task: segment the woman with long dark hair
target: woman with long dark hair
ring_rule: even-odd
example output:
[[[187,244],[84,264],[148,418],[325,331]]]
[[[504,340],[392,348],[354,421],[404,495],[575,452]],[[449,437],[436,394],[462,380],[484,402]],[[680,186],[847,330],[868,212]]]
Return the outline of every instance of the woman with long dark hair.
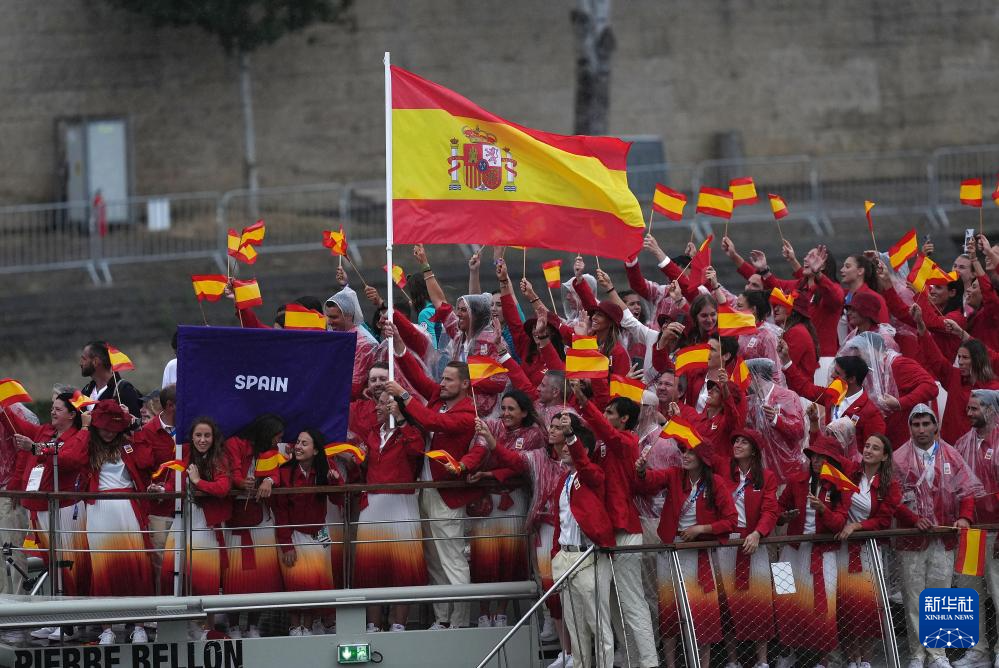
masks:
[[[796,369],[800,370],[806,378],[813,378],[819,364],[819,342],[818,335],[811,320],[812,305],[808,300],[808,296],[795,293],[791,295],[779,295],[772,293],[770,297],[774,323],[783,330],[782,338],[787,344],[789,356]],[[793,304],[789,307],[784,298],[790,298]]]

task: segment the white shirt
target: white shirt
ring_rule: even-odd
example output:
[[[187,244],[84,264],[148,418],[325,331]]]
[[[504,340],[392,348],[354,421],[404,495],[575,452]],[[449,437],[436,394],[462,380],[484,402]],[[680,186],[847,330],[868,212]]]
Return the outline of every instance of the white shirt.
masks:
[[[869,518],[872,508],[871,481],[865,473],[862,477],[859,484],[860,491],[853,494],[851,498],[851,505],[848,513],[848,517],[851,522],[860,522]]]
[[[693,526],[696,522],[696,501],[703,488],[700,483],[692,486],[691,492],[687,499],[682,506],[678,524],[679,529],[683,530]]]
[[[737,528],[747,528],[747,520],[745,502],[745,489],[749,481],[745,473],[739,470],[740,479],[740,483],[733,492],[733,499],[736,507],[738,518]]]
[[[586,544],[582,531],[571,510],[570,500],[572,487],[577,474],[574,470],[567,478],[559,498],[559,514],[560,528],[559,545],[580,546]]]
[[[805,534],[814,534],[816,530],[816,510],[806,503],[805,512],[805,518],[803,532]]]
[[[855,394],[844,397],[843,401],[833,408],[833,420],[843,416],[845,413],[860,396],[864,389],[860,389]]]
[[[89,398],[94,401],[98,401],[101,393],[106,389],[107,385],[102,387],[98,387],[95,382],[95,388],[90,392]]]
[[[704,382],[700,390],[696,403],[696,411],[700,413],[704,411],[709,392],[708,386],[707,382]]]
[[[938,442],[934,442],[934,444],[925,450],[920,449],[918,446],[914,446],[918,457],[923,467],[923,470],[920,477],[920,481],[924,481],[928,484],[932,485],[935,477],[935,459],[938,449]]]
[[[124,489],[133,487],[133,482],[123,460],[123,458],[116,462],[105,462],[101,467],[99,475],[99,490]]]

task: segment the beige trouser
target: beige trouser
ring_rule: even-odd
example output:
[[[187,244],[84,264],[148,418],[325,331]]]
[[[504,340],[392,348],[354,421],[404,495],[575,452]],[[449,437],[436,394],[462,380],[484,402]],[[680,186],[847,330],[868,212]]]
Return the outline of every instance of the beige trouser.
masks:
[[[979,597],[978,634],[979,642],[972,650],[988,656],[988,643],[985,628],[985,617],[983,613],[988,593],[992,598],[993,602],[999,605],[999,560],[992,557],[998,533],[994,531],[987,531],[985,556],[984,577],[978,577],[954,574],[954,587],[971,588],[975,589]],[[999,640],[993,647],[993,651],[999,653]]]
[[[564,623],[570,634],[574,668],[613,668],[614,642],[612,627],[608,622],[610,614],[610,561],[606,555],[590,555],[566,582],[560,592]],[[582,555],[577,552],[559,551],[552,560],[552,576],[557,581]],[[596,664],[591,658],[591,648],[596,643]]]
[[[941,539],[931,540],[927,549],[917,551],[897,550],[895,553],[899,559],[901,582],[905,612],[907,639],[910,660],[927,658],[931,661],[937,658],[946,658],[944,648],[928,648],[921,645],[919,633],[920,605],[920,594],[924,588],[950,588],[952,584],[954,565],[954,552],[945,550]]]
[[[163,594],[162,589],[162,565],[165,557],[164,550],[169,532],[173,522],[173,518],[154,515],[149,515],[149,522],[150,538],[154,551],[150,553],[150,559],[152,563],[154,578],[155,590],[157,595]],[[166,592],[168,596],[174,592]],[[173,558],[172,552],[168,557]]]
[[[624,666],[641,666],[641,668],[650,668],[660,665],[656,649],[651,618],[642,581],[642,552],[612,554],[610,567],[613,585],[611,596],[612,621],[615,634],[623,646],[622,650],[626,659]],[[615,543],[619,546],[634,546],[643,544],[643,535],[617,531]],[[634,640],[634,645],[628,643],[625,628]]]
[[[464,506],[452,510],[442,499],[437,489],[428,488],[422,490],[420,496],[421,516],[426,520],[438,521],[423,521],[424,535],[435,539],[424,543],[424,550],[428,573],[431,584],[470,584],[470,571],[464,550],[466,543],[464,528],[466,515]],[[450,622],[451,628],[469,626],[469,603],[434,603],[435,620],[440,623]]]
[[[27,512],[12,498],[0,498],[0,546],[8,543],[14,548],[21,548],[24,542],[25,531],[28,527],[28,519]],[[9,581],[6,575],[8,566],[5,561],[0,568],[3,568],[3,574],[0,578],[0,593],[9,594],[22,594],[21,588],[23,579],[20,573],[13,567],[9,568],[10,576]],[[22,570],[26,570],[26,559],[23,551],[16,550],[11,553],[14,561]]]

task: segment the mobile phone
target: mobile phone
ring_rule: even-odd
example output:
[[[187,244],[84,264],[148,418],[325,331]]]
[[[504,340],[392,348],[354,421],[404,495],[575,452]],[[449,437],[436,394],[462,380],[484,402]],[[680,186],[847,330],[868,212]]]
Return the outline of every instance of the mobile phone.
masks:
[[[975,236],[975,230],[972,228],[967,228],[965,231],[965,239],[964,243],[965,247],[972,241],[974,240]]]

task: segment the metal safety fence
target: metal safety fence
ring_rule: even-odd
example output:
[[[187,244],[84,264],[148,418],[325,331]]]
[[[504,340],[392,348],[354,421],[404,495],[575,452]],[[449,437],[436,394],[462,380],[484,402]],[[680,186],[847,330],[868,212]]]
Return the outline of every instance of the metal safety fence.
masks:
[[[362,248],[384,244],[385,200],[384,181],[359,181],[269,188],[132,197],[119,201],[81,201],[0,207],[0,273],[78,269],[86,270],[95,284],[111,283],[113,265],[208,257],[224,270],[227,228],[242,228],[261,217],[268,221],[267,253],[295,252],[321,248],[321,231],[343,225],[349,233],[351,258],[360,265]],[[766,194],[777,193],[788,203],[787,223],[804,222],[815,235],[831,234],[835,220],[862,217],[865,198],[878,202],[880,215],[917,216],[938,227],[969,223],[979,214],[960,205],[957,194],[961,180],[978,177],[989,185],[999,169],[999,144],[940,148],[932,152],[908,151],[821,156],[795,155],[708,160],[695,164],[645,164],[628,167],[629,185],[648,215],[656,182],[686,194],[689,204],[679,225],[690,227],[699,240],[711,232],[712,220],[696,213],[696,195],[701,187],[727,188],[732,177],[753,176],[762,206],[736,207],[731,225],[772,220]]]

